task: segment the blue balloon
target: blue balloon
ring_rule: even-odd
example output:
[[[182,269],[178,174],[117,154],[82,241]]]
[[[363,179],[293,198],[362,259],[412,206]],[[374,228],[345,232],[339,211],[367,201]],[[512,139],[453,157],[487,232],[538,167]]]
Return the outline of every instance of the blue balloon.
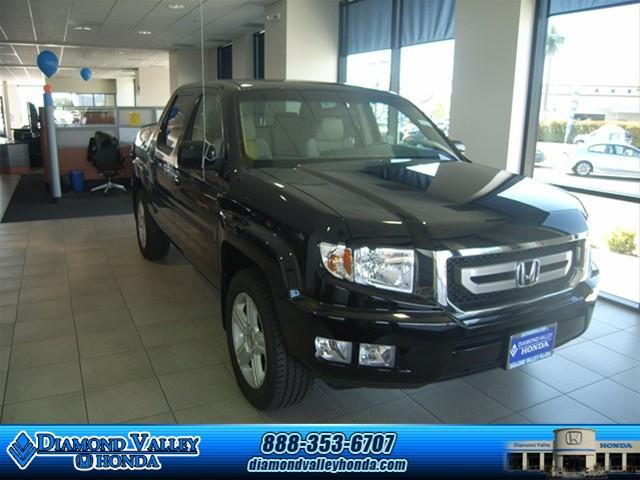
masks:
[[[37,64],[42,73],[44,73],[47,77],[51,78],[57,72],[59,64],[58,58],[56,54],[48,50],[44,50],[38,55],[37,60]]]
[[[80,70],[80,74],[83,80],[86,81],[90,80],[90,79],[92,75],[92,70],[87,67],[85,67]]]

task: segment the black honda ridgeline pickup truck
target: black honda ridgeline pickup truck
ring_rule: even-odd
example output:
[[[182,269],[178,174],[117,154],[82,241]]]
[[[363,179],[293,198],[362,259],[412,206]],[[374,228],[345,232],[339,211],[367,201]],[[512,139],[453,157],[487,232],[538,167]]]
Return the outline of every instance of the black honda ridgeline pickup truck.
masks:
[[[590,260],[585,209],[575,197],[559,189],[513,174],[472,163],[462,155],[463,145],[450,140],[410,102],[394,94],[334,84],[295,82],[225,82],[180,87],[167,105],[158,124],[141,128],[134,146],[134,207],[140,251],[149,261],[164,258],[172,243],[220,291],[223,321],[236,378],[247,399],[259,409],[286,407],[302,400],[316,375],[334,387],[412,387],[497,367],[512,368],[549,356],[556,347],[582,334],[589,325],[597,293],[598,270]]]

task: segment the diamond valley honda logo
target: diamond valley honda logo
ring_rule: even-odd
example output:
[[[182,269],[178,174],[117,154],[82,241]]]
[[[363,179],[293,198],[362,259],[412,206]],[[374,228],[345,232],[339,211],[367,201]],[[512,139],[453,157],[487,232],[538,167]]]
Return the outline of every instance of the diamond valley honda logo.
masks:
[[[36,446],[28,435],[23,431],[18,434],[12,443],[8,447],[6,451],[20,469],[25,469],[33,459],[37,451]]]
[[[513,358],[518,352],[518,346],[516,345],[514,345],[511,347],[510,354]]]
[[[567,431],[566,434],[565,438],[567,445],[580,445],[582,442],[582,432],[578,431]]]
[[[129,432],[127,436],[61,436],[48,432],[36,432],[33,438],[21,430],[7,448],[7,453],[20,470],[24,470],[38,457],[66,456],[72,457],[74,469],[83,471],[94,470],[158,470],[162,468],[160,459],[167,456],[199,456],[200,436],[153,436],[146,432]]]

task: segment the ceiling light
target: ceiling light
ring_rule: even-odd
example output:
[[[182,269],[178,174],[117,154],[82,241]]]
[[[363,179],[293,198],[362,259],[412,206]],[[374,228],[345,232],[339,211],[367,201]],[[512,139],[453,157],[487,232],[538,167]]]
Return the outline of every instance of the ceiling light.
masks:
[[[152,34],[152,32],[147,30],[139,30],[138,33],[140,35],[147,36]]]
[[[184,9],[185,7],[185,5],[176,3],[170,3],[172,4],[168,4],[167,7],[173,10],[177,10]]]
[[[81,31],[93,31],[93,27],[89,25],[81,25],[73,27],[74,30]]]

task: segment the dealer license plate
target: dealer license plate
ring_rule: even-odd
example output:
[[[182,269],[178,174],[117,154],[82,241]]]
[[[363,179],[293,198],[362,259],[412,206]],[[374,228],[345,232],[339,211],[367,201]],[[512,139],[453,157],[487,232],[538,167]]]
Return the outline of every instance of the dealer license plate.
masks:
[[[553,324],[513,335],[510,338],[506,368],[511,369],[519,367],[551,356],[553,353],[557,328],[557,324]]]

